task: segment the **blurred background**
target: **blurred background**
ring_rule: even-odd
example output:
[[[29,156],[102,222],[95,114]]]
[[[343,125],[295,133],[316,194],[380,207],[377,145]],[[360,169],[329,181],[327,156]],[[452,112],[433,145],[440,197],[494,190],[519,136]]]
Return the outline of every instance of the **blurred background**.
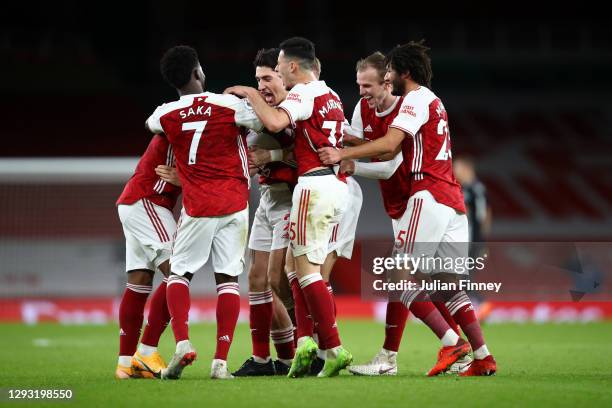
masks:
[[[527,11],[517,3],[503,3],[497,11],[477,5],[373,4],[371,8],[321,0],[283,2],[264,0],[254,2],[211,5],[205,2],[125,2],[121,4],[69,1],[37,5],[3,4],[0,8],[0,54],[2,58],[0,113],[3,125],[0,166],[0,320],[17,321],[105,322],[113,318],[114,308],[125,283],[123,235],[114,203],[150,138],[142,124],[156,106],[177,96],[160,78],[158,63],[163,52],[172,45],[187,44],[198,49],[210,91],[219,92],[234,84],[255,85],[252,61],[258,48],[277,46],[284,39],[298,34],[313,40],[322,64],[322,79],[340,94],[349,118],[359,97],[355,79],[355,62],[376,50],[387,51],[397,44],[424,38],[431,49],[434,76],[432,88],[443,101],[449,114],[453,156],[469,159],[486,190],[488,230],[482,241],[587,241],[608,242],[612,237],[612,127],[610,92],[612,88],[612,27],[606,17],[588,4],[572,5],[572,9],[531,5]],[[359,301],[360,250],[367,242],[390,238],[391,224],[383,210],[377,183],[360,179],[364,200],[353,262],[340,262],[334,273],[335,292],[346,295],[339,310],[349,316],[375,316],[379,307]],[[203,274],[194,280],[194,318],[206,319],[214,312],[213,279]],[[536,315],[535,304],[524,304],[505,310],[507,318],[528,319]],[[612,311],[598,305],[600,312],[583,313],[587,318],[611,316]],[[580,320],[584,307],[584,301],[569,313]],[[560,255],[559,265],[573,262],[572,253]],[[257,186],[252,190],[251,213],[257,207]],[[594,269],[607,269],[605,260]]]

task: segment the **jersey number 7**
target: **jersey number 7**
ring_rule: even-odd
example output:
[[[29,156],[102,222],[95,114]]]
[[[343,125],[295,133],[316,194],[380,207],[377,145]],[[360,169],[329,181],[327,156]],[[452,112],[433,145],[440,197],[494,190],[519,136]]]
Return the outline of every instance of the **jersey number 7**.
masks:
[[[197,121],[191,122],[183,123],[182,130],[187,131],[194,130],[194,132],[189,152],[188,164],[191,165],[196,163],[196,159],[198,146],[203,132],[208,121]]]

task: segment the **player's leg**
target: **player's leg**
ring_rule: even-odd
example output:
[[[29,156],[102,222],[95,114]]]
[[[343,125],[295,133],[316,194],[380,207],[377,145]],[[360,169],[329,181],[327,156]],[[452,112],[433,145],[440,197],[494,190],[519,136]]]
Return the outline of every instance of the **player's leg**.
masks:
[[[291,235],[296,267],[296,275],[307,306],[318,329],[320,347],[327,352],[324,369],[318,376],[336,376],[340,370],[350,364],[352,357],[341,345],[334,314],[332,300],[321,274],[321,267],[328,252],[328,247],[331,231],[331,222],[339,219],[345,210],[348,199],[348,187],[334,176],[316,176],[312,177],[301,177],[294,192],[291,220],[291,226],[296,233]],[[308,371],[315,356],[317,347],[312,337],[299,337],[298,346],[289,376],[294,377],[302,376]]]
[[[234,333],[240,310],[240,298],[238,278],[245,268],[244,255],[246,247],[246,234],[248,230],[248,207],[241,211],[219,218],[219,226],[216,230],[211,250],[212,267],[215,272],[215,279],[217,286],[217,305],[216,309],[217,329],[216,351],[211,366],[211,379],[228,379],[233,378],[227,367],[227,357],[234,337]]]
[[[286,253],[287,248],[282,246],[271,251],[268,266],[268,275],[272,290],[274,299],[273,306],[273,315],[270,335],[277,354],[277,359],[274,363],[276,375],[286,375],[292,362],[295,353],[294,338],[294,326],[289,314],[285,306],[286,304],[293,305],[292,295],[284,269]]]
[[[154,292],[151,298],[147,321],[140,343],[132,360],[132,366],[135,370],[148,371],[158,378],[162,371],[167,365],[161,356],[157,348],[160,338],[170,321],[170,313],[168,309],[166,297],[167,285],[167,280],[170,273],[170,269],[169,260],[165,260],[158,268],[164,276],[163,280]]]
[[[481,327],[470,299],[465,291],[457,289],[442,293],[446,300],[446,305],[454,320],[458,323],[470,342],[473,350],[474,360],[466,371],[460,375],[467,376],[494,375],[497,369],[495,360],[489,351],[484,338]],[[455,214],[443,238],[440,249],[442,258],[465,259],[468,255],[468,222],[465,214]],[[459,280],[469,278],[468,268],[455,268],[455,270],[436,274],[434,278],[446,283],[454,283],[458,287]],[[464,261],[456,265],[466,265]]]
[[[418,283],[426,279],[421,273],[429,274],[443,236],[454,214],[454,210],[447,207],[441,208],[428,191],[420,191],[410,198],[407,210],[411,214],[407,229],[403,235],[405,239],[402,246],[404,253],[425,260],[419,265],[419,270],[413,276]],[[441,341],[442,347],[438,355],[438,360],[427,375],[433,376],[445,371],[458,359],[470,352],[470,346],[452,329],[431,300],[427,292],[420,290],[408,290],[401,294],[401,302],[418,318],[424,322]]]
[[[269,256],[269,252],[251,249],[251,264],[248,275],[249,289],[249,323],[251,335],[252,347],[252,356],[246,360],[240,368],[231,374],[235,376],[251,376],[274,375],[274,367],[270,357],[270,333],[272,321],[273,309],[273,303],[272,292],[267,277],[267,272]],[[254,225],[251,235],[252,238],[256,230]]]
[[[153,275],[156,268],[155,261],[156,253],[166,255],[165,248],[169,246],[169,236],[166,231],[160,231],[145,208],[143,199],[131,205],[119,205],[118,211],[126,239],[126,271],[128,272],[127,283],[119,308],[120,338],[120,353],[116,374],[116,378],[142,377],[153,378],[152,374],[135,370],[132,366],[132,357],[128,358],[128,354],[134,355],[140,336],[144,315],[144,309],[148,295],[152,290]]]
[[[120,379],[124,379],[132,377],[143,377],[142,373],[132,370],[132,357],[136,351],[144,317],[144,310],[147,298],[152,289],[153,271],[149,270],[132,270],[128,272],[128,278],[125,290],[122,297],[119,308],[119,324],[120,328],[118,365],[116,372],[116,378]]]
[[[171,318],[171,325],[176,343],[176,349],[172,359],[169,363],[167,368],[162,370],[161,379],[179,379],[184,368],[192,363],[197,357],[196,351],[189,339],[188,321],[190,306],[190,294],[189,285],[194,273],[200,269],[207,261],[210,255],[213,237],[219,222],[219,218],[191,217],[183,209],[178,223],[172,255],[170,260],[171,270],[167,285],[166,296],[167,303]]]
[[[132,367],[143,372],[147,371],[158,377],[166,364],[157,349],[160,338],[170,321],[170,314],[168,309],[166,296],[167,286],[167,280],[170,274],[170,266],[169,262],[172,248],[172,239],[176,231],[176,223],[173,213],[166,208],[147,202],[148,213],[156,218],[158,228],[164,228],[163,242],[153,241],[146,244],[145,249],[155,266],[163,275],[163,280],[152,295],[147,320],[141,341],[132,361]]]

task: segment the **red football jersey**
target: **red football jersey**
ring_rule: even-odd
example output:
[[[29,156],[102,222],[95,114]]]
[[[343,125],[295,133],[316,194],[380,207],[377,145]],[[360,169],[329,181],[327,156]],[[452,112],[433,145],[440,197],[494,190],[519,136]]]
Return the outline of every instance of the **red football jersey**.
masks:
[[[268,163],[259,170],[259,184],[272,184],[284,182],[288,184],[292,189],[297,183],[297,166],[295,161],[281,161]],[[273,136],[265,129],[259,132],[250,131],[247,136],[247,142],[248,146],[257,146],[264,149],[270,150],[283,149],[287,149],[292,147],[294,143],[293,133],[289,128]]]
[[[163,136],[155,134],[137,165],[134,173],[126,185],[116,204],[124,204],[129,205],[134,203],[141,199],[145,198],[158,205],[166,208],[172,211],[181,192],[180,187],[175,186],[160,179],[155,172],[155,168],[159,165],[174,166],[174,156],[172,148],[167,139]]]
[[[390,127],[395,127],[411,135],[413,139],[413,147],[410,171],[412,175],[411,195],[419,191],[426,190],[430,192],[438,202],[453,208],[458,211],[465,213],[465,208],[462,190],[454,176],[452,165],[451,145],[447,113],[440,99],[431,90],[421,85],[419,88],[408,93],[404,98],[399,112]]]
[[[411,142],[407,137],[402,144],[403,161],[390,178],[386,180],[379,180],[383,201],[384,207],[389,217],[396,219],[400,218],[405,212],[410,194],[410,162],[411,154],[410,150]],[[347,128],[347,133],[366,140],[374,140],[384,136],[387,131],[389,126],[395,118],[399,111],[403,97],[398,97],[389,109],[383,112],[379,112],[374,108],[370,108],[366,99],[362,98],[356,106],[354,111],[350,128]],[[375,162],[380,161],[373,157],[370,161]]]
[[[250,181],[246,151],[246,133],[241,127],[260,130],[262,125],[247,101],[231,95],[222,95],[206,92],[201,94],[183,95],[180,100],[159,106],[146,122],[151,131],[165,133],[173,148],[176,159],[176,165],[183,188],[183,205],[187,214],[193,217],[206,217],[227,215],[245,209],[248,202]]]
[[[291,121],[291,125],[295,130],[295,145],[294,150],[298,168],[298,177],[316,167],[324,167],[319,158],[317,150],[322,147],[333,147],[340,148],[342,144],[342,138],[345,119],[342,104],[337,94],[322,81],[314,81],[304,84],[299,84],[294,86],[279,107],[287,112]]]

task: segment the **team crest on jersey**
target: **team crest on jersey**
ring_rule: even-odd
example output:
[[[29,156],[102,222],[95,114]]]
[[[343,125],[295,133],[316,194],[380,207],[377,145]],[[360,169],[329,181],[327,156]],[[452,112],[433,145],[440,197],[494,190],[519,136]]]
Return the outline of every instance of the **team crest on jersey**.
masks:
[[[286,98],[286,100],[291,101],[295,101],[299,103],[301,103],[302,102],[300,97],[299,94],[293,93],[289,93]]]
[[[405,105],[401,107],[400,113],[403,113],[408,114],[414,117],[416,117],[416,113],[414,111],[414,107],[409,105]]]

